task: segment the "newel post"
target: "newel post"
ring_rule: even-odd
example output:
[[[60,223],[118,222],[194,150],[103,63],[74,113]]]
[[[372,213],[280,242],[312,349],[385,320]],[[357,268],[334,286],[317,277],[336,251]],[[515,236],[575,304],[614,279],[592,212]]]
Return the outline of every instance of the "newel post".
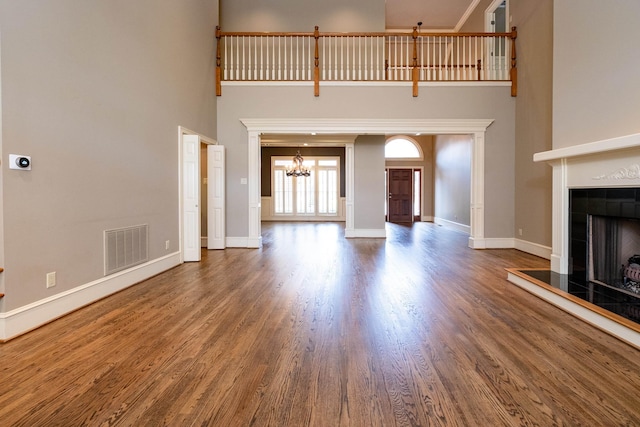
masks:
[[[418,82],[419,72],[417,60],[417,40],[418,36],[417,27],[413,27],[413,35],[412,33],[413,41],[413,56],[412,71],[413,93],[413,97],[418,97]]]
[[[315,40],[314,69],[314,96],[319,97],[319,74],[320,76],[319,69],[319,27],[315,25],[314,36]]]
[[[511,60],[510,79],[512,83],[511,90],[511,96],[513,97],[517,96],[517,65],[516,46],[515,42],[517,35],[516,27],[514,26],[511,30]]]
[[[216,89],[216,95],[221,97],[221,54],[220,50],[221,34],[220,27],[216,25],[216,37],[217,41],[216,54],[216,83],[215,81]]]

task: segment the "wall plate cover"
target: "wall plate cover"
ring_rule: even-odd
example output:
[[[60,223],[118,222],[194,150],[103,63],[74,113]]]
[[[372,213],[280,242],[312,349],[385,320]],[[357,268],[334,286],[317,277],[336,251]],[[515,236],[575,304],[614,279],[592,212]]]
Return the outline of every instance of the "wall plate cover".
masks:
[[[31,170],[31,156],[10,154],[9,157],[9,169],[24,170]],[[27,159],[28,161],[28,166],[24,167],[22,167],[18,165],[18,160],[20,159]]]

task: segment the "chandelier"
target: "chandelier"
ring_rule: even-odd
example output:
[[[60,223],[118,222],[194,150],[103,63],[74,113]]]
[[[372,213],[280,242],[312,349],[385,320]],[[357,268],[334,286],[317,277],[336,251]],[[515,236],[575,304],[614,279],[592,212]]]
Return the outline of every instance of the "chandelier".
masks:
[[[287,165],[286,174],[288,176],[294,176],[299,177],[303,176],[308,177],[311,173],[309,169],[303,165],[304,160],[300,153],[299,149],[294,157],[293,156],[292,163],[288,167]]]

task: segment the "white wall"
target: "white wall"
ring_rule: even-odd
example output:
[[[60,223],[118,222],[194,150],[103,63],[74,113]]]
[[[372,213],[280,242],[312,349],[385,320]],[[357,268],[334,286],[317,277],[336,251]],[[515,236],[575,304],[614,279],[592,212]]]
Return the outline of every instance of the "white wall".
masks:
[[[596,0],[564,0],[554,2],[553,109],[553,148],[566,147],[640,132],[640,85],[638,81],[638,70],[640,66],[640,57],[638,53],[640,2],[636,0],[617,0],[613,2],[604,2]]]
[[[154,261],[178,250],[179,229],[178,172],[178,125],[215,138],[214,31],[217,20],[217,1],[177,0],[158,2],[154,0],[116,1],[33,0],[27,1],[0,0],[2,111],[2,159],[4,242],[4,296],[0,308],[3,313],[77,288],[103,277],[103,230],[146,223],[149,227],[149,259]],[[9,153],[31,155],[33,168],[30,172],[10,170],[6,167]],[[45,285],[45,274],[56,271],[58,284],[48,290]],[[165,250],[165,240],[170,240],[170,250]]]
[[[467,226],[471,225],[470,219],[471,181],[472,140],[470,135],[440,135],[435,137],[434,160],[435,164],[434,173],[434,199],[435,215],[437,219]]]

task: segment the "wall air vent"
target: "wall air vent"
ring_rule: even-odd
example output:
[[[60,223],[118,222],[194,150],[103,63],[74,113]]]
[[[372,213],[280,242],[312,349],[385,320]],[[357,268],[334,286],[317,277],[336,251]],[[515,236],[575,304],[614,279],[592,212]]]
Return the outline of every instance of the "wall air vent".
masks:
[[[105,276],[148,261],[148,224],[141,225],[104,231],[104,240]]]

